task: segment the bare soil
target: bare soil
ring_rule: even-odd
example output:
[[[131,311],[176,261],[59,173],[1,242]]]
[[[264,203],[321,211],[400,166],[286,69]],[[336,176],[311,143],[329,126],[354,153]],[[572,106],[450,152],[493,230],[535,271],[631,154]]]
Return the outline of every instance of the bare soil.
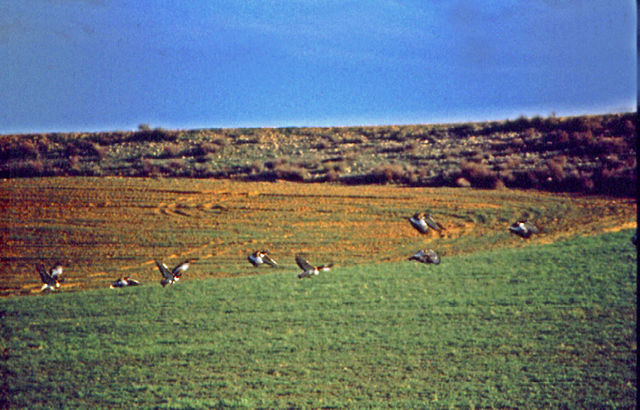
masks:
[[[334,184],[309,184],[289,182],[242,182],[202,179],[54,177],[0,180],[0,268],[2,296],[39,292],[41,284],[34,267],[36,263],[62,263],[66,269],[62,291],[104,287],[120,276],[129,275],[147,284],[157,285],[161,276],[154,265],[154,258],[173,265],[187,258],[198,258],[182,280],[216,277],[231,277],[281,271],[293,280],[298,270],[293,260],[296,253],[306,253],[312,263],[335,262],[335,267],[405,260],[416,250],[426,247],[433,248],[444,257],[494,248],[524,246],[529,243],[547,243],[579,235],[589,235],[636,227],[636,202],[632,199],[549,193],[506,189],[480,190],[465,188],[415,188],[390,185],[349,186]],[[446,229],[441,236],[435,232],[423,236],[409,226],[407,218],[415,212],[429,210]],[[541,229],[541,233],[527,240],[508,234],[507,227],[518,218],[527,218]],[[248,254],[259,249],[269,249],[282,268],[253,267],[245,260]]]

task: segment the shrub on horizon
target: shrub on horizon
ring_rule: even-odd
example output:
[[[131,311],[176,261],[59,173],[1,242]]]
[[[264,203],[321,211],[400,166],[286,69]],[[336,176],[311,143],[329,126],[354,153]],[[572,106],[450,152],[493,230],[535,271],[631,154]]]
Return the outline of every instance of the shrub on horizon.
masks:
[[[493,171],[487,165],[477,162],[463,161],[461,165],[461,176],[468,181],[475,187],[489,189],[496,189],[499,180],[497,172]]]

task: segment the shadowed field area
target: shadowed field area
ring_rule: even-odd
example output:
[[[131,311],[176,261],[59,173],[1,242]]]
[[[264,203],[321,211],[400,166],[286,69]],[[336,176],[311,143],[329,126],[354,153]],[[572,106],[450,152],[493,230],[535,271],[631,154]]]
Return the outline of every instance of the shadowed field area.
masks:
[[[224,180],[139,178],[77,178],[12,179],[0,181],[1,295],[27,294],[39,290],[41,283],[33,265],[39,262],[49,265],[57,261],[64,265],[66,279],[61,291],[105,287],[120,275],[128,275],[158,287],[160,275],[152,261],[157,258],[172,266],[186,258],[198,257],[183,279],[243,276],[271,272],[268,267],[254,268],[246,260],[247,254],[266,247],[281,266],[280,271],[294,278],[298,271],[293,258],[297,252],[307,252],[312,262],[322,263],[332,261],[339,267],[402,261],[417,250],[428,246],[438,251],[443,258],[495,248],[521,247],[527,244],[549,243],[563,238],[635,228],[636,205],[634,200],[510,190],[475,190],[459,188],[411,188],[379,185],[353,186],[283,182],[236,182]],[[428,209],[447,229],[441,234],[420,235],[409,226],[407,216]],[[510,235],[506,228],[518,218],[527,218],[541,229],[541,234],[528,240]]]

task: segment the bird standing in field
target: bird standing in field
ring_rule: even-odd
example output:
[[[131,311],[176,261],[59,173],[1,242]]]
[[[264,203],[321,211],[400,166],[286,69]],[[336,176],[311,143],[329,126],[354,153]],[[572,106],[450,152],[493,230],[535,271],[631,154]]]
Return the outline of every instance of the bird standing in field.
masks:
[[[408,218],[412,226],[422,234],[426,234],[430,228],[440,233],[444,228],[440,223],[436,222],[430,214],[425,212],[419,212]]]
[[[60,283],[64,282],[64,278],[61,277],[63,268],[60,264],[57,264],[47,271],[43,264],[37,264],[36,268],[41,278],[43,285],[40,291],[49,290],[54,290],[60,287]]]
[[[535,226],[531,224],[526,220],[519,220],[511,225],[509,228],[509,231],[514,234],[518,235],[525,239],[531,237],[531,235],[539,233],[539,230]]]
[[[415,260],[419,262],[427,264],[432,263],[436,265],[440,264],[440,258],[438,254],[434,250],[430,249],[426,249],[424,250],[420,250],[408,259],[411,260]]]
[[[326,271],[330,270],[333,265],[332,263],[327,264],[318,266],[314,266],[309,263],[303,256],[298,254],[295,258],[297,265],[304,271],[298,274],[298,279],[307,278],[313,276],[318,275],[320,271]]]
[[[121,277],[115,281],[111,284],[110,288],[116,288],[132,286],[136,286],[140,284],[140,282],[127,276],[123,276],[125,277]]]
[[[160,283],[163,287],[174,283],[178,281],[181,277],[184,272],[188,269],[190,265],[195,259],[189,259],[179,264],[170,271],[167,265],[157,260],[155,262],[163,277]]]
[[[258,266],[265,263],[273,267],[278,266],[277,262],[269,256],[269,250],[260,250],[262,251],[257,251],[249,255],[248,258],[249,262],[254,266]]]

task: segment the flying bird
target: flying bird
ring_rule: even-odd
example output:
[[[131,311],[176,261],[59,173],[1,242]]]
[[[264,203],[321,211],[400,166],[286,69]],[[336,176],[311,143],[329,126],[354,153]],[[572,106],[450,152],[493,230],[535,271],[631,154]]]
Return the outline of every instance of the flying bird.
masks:
[[[60,287],[60,283],[64,281],[64,278],[61,277],[62,273],[62,266],[59,264],[57,264],[49,270],[47,271],[43,264],[37,264],[36,268],[42,280],[43,284],[41,291],[48,290],[54,290]]]
[[[509,228],[509,231],[514,234],[521,236],[523,238],[529,238],[533,234],[539,233],[539,230],[535,226],[531,224],[526,220],[519,220],[511,225]]]
[[[111,284],[110,288],[116,288],[132,286],[136,286],[140,284],[140,282],[127,276],[125,276],[119,278]]]
[[[314,266],[309,263],[303,256],[298,254],[295,258],[297,265],[304,271],[298,274],[299,279],[310,277],[316,275],[318,275],[320,271],[326,271],[330,270],[333,265],[332,263],[327,264],[318,266]]]
[[[181,277],[184,272],[188,269],[190,265],[195,259],[188,259],[174,267],[173,270],[170,271],[167,265],[157,260],[155,262],[163,277],[160,283],[163,287],[174,283],[178,281]]]
[[[418,212],[409,218],[411,225],[422,234],[426,234],[430,228],[440,233],[444,228],[440,223],[436,222],[430,214],[425,212]]]
[[[271,266],[278,266],[277,262],[269,256],[269,250],[260,250],[262,251],[257,251],[249,255],[248,258],[249,262],[254,266],[258,266],[265,263]]]
[[[424,250],[420,250],[410,257],[409,260],[415,260],[419,262],[427,264],[432,263],[436,265],[440,263],[440,258],[438,254],[434,250],[430,249],[426,249]]]

